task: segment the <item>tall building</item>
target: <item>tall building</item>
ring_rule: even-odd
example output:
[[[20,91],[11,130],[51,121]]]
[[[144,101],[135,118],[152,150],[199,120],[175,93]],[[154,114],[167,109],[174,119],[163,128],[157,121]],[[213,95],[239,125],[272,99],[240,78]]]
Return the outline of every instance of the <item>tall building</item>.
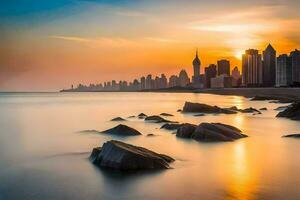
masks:
[[[296,49],[290,53],[290,58],[292,69],[292,80],[293,84],[298,84],[296,85],[300,84],[300,51]]]
[[[167,79],[165,75],[163,74],[161,74],[160,83],[160,88],[167,88]]]
[[[263,85],[267,87],[272,87],[275,85],[276,79],[276,50],[269,44],[263,53]]]
[[[244,86],[250,87],[254,87],[261,86],[263,82],[262,60],[262,58],[261,54],[258,53],[258,50],[253,49],[249,49],[247,50],[246,50],[242,57],[242,82]]]
[[[140,89],[143,90],[145,89],[145,82],[146,80],[144,76],[142,78],[141,76],[140,83]]]
[[[229,76],[230,76],[230,61],[223,59],[218,61],[217,60],[218,74],[219,76],[223,74],[225,74]]]
[[[276,71],[276,87],[283,87],[288,86],[292,84],[292,68],[291,61],[290,57],[286,54],[281,54],[283,55],[278,56],[277,60]]]
[[[232,87],[239,87],[241,84],[241,74],[237,66],[232,70],[231,77],[232,75]]]
[[[217,66],[214,64],[210,64],[209,66],[205,68],[205,86],[206,88],[210,88],[211,86],[211,79],[216,77],[217,73]]]
[[[182,87],[186,87],[190,82],[190,80],[188,76],[186,71],[185,70],[181,70],[179,74],[179,85]]]
[[[171,77],[170,75],[169,82],[169,87],[174,87],[179,86],[179,82],[178,77],[179,76],[173,75]]]
[[[223,75],[220,75],[216,77],[211,79],[211,88],[228,88],[232,87],[232,77],[231,77],[226,74],[221,74]]]
[[[145,83],[145,89],[152,89],[153,84],[152,81],[153,83],[152,79],[152,75],[150,74],[148,75],[147,75]]]
[[[192,82],[194,86],[195,86],[199,85],[200,81],[200,72],[201,62],[198,56],[198,50],[197,48],[195,57],[192,63],[193,65],[193,71],[194,73],[192,77]]]

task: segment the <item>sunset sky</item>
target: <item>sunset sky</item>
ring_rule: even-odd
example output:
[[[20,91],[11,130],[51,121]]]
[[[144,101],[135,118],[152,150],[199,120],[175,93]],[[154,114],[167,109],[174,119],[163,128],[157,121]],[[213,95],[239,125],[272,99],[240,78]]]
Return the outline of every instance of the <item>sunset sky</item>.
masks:
[[[268,43],[272,44],[279,54],[287,53],[296,48],[300,48],[300,0],[251,0],[245,1],[239,0],[197,0],[182,1],[178,0],[151,1],[141,0],[119,0],[115,1],[103,0],[5,0],[0,2],[0,91],[54,91],[82,83],[97,83],[113,79],[118,80],[131,80],[150,73],[155,76],[164,73],[168,76],[172,74],[178,74],[181,69],[186,69],[190,76],[192,71],[192,62],[197,47],[202,62],[201,71],[209,64],[223,58],[230,59],[232,68],[237,65],[240,69],[241,62],[240,58],[243,51],[248,48],[264,49]]]

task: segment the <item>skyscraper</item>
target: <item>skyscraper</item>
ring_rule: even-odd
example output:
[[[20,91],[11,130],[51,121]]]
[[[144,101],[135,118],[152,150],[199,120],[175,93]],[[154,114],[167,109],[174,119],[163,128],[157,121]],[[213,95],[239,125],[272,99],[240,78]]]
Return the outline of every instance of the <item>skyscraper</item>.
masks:
[[[180,85],[179,84],[178,76],[174,75],[172,75],[171,77],[170,75],[169,82],[169,86],[170,88],[173,87]]]
[[[140,88],[142,90],[144,90],[146,86],[146,80],[144,76],[142,78],[141,76],[140,83],[141,81]]]
[[[148,75],[147,75],[145,83],[145,89],[152,89],[153,84],[152,81],[152,75],[150,74]]]
[[[192,63],[193,65],[193,71],[194,73],[192,78],[192,82],[194,86],[197,86],[200,82],[200,72],[201,62],[198,56],[198,50],[197,48],[195,57]]]
[[[263,78],[262,63],[261,54],[258,53],[258,50],[253,49],[249,49],[247,50],[246,50],[242,57],[242,81],[244,86],[248,86],[253,87],[261,86],[263,82]]]
[[[230,61],[223,59],[218,61],[217,60],[218,71],[218,75],[226,74],[226,75],[230,76]]]
[[[292,84],[292,69],[291,60],[289,56],[285,54],[281,54],[277,59],[276,72],[276,87],[279,87],[288,86]]]
[[[182,87],[186,87],[190,82],[190,80],[188,76],[186,71],[185,70],[181,70],[179,74],[179,85]]]
[[[292,80],[293,84],[298,84],[296,85],[300,84],[300,51],[296,49],[290,53],[290,58],[292,69]]]
[[[214,64],[210,64],[209,66],[205,68],[205,87],[210,88],[211,86],[211,79],[215,77],[216,77],[217,73],[217,66]]]
[[[269,44],[263,53],[263,85],[267,87],[272,87],[275,85],[276,75],[276,50]]]
[[[239,70],[237,66],[233,68],[235,69],[232,70],[232,77],[237,80],[240,79],[241,75]]]

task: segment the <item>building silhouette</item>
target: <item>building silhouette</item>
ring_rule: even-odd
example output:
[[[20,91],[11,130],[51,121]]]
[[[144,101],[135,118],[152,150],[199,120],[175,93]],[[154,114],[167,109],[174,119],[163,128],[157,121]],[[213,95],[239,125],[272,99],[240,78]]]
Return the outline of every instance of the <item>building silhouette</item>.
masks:
[[[258,53],[258,50],[253,49],[249,49],[247,50],[246,50],[242,57],[242,80],[243,86],[250,87],[255,87],[262,86],[263,80],[262,62],[262,58],[261,54]]]
[[[171,77],[170,75],[169,82],[169,87],[174,87],[179,86],[179,80],[178,76],[174,75],[172,75]]]
[[[210,88],[211,86],[211,79],[216,77],[217,75],[217,66],[214,64],[210,64],[209,66],[205,68],[205,86],[206,88]]]
[[[292,68],[291,61],[290,57],[286,54],[281,54],[283,55],[278,56],[277,60],[276,73],[276,87],[284,87],[288,86],[292,84]]]
[[[192,83],[194,87],[195,87],[199,86],[200,82],[200,72],[201,62],[198,56],[198,50],[197,48],[195,57],[192,63],[193,65],[193,70]]]
[[[276,50],[269,44],[263,53],[263,86],[268,87],[272,87],[275,85],[276,79]]]
[[[218,74],[219,76],[225,74],[229,76],[230,76],[230,61],[223,59],[218,61],[217,62]]]
[[[145,89],[152,89],[153,84],[152,75],[150,74],[148,75],[147,76],[145,82]]]
[[[290,53],[290,59],[292,70],[292,79],[293,85],[299,85],[300,83],[300,51],[296,49]]]
[[[241,74],[237,66],[232,70],[231,76],[232,78],[232,87],[239,87],[241,84]]]
[[[182,87],[186,87],[190,82],[190,80],[186,71],[185,70],[181,70],[179,74],[179,85]]]

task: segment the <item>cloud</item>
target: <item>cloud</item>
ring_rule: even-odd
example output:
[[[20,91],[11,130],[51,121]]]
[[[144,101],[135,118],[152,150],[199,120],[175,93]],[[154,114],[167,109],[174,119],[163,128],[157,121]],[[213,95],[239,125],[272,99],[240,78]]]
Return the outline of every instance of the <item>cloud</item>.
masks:
[[[70,41],[81,42],[91,42],[91,40],[86,38],[73,36],[66,36],[52,35],[54,36],[49,36],[49,38],[58,39]]]
[[[146,40],[157,41],[155,42],[169,43],[175,43],[179,41],[173,39],[161,38],[149,37],[145,37]]]

